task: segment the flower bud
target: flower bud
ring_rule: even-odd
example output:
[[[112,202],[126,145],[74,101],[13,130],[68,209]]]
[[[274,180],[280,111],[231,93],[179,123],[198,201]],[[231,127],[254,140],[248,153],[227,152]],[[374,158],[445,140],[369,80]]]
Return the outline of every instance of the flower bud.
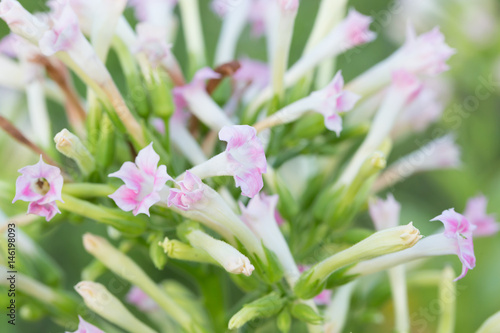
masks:
[[[215,264],[216,262],[204,251],[193,247],[178,240],[172,239],[172,240],[167,237],[165,237],[163,241],[158,243],[158,244],[170,258],[175,259],[203,263],[210,263]]]
[[[411,222],[407,225],[383,230],[376,233],[349,248],[330,257],[317,264],[307,271],[301,276],[294,289],[298,297],[308,299],[313,297],[321,292],[325,285],[327,278],[335,271],[345,266],[361,261],[410,248],[418,242],[422,237],[418,229],[415,228]]]
[[[82,281],[75,286],[75,290],[80,294],[88,308],[95,312],[104,318],[127,331],[134,332],[155,333],[155,331],[140,321],[129,312],[122,303],[101,284],[89,281]]]
[[[243,274],[247,276],[251,275],[254,268],[247,257],[242,254],[236,249],[230,245],[222,241],[215,239],[207,234],[200,230],[193,230],[186,235],[186,236],[193,247],[206,251],[209,255],[223,267],[227,272],[235,274]]]
[[[56,149],[61,153],[69,158],[73,159],[77,164],[80,169],[85,175],[89,175],[95,168],[95,161],[93,157],[77,136],[70,132],[66,129],[62,129],[54,138],[54,142],[56,143]]]

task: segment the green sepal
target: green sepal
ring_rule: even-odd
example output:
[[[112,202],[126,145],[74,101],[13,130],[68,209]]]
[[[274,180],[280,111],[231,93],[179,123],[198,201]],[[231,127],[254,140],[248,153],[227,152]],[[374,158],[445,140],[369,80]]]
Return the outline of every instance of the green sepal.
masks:
[[[360,275],[358,274],[347,274],[347,272],[356,264],[351,264],[335,271],[329,276],[326,282],[326,289],[331,289],[348,283],[352,281]]]
[[[229,278],[235,283],[238,288],[245,292],[251,292],[256,290],[260,288],[262,285],[261,281],[258,280],[254,275],[248,276],[246,276],[242,274],[228,274]]]
[[[276,322],[278,329],[283,333],[287,333],[290,331],[292,320],[291,314],[287,308],[286,308],[281,311],[277,317]]]
[[[154,265],[158,270],[162,270],[165,266],[167,262],[167,256],[164,252],[163,248],[157,244],[163,241],[164,237],[163,233],[158,233],[156,234],[151,234],[148,239],[149,245],[149,255]]]
[[[313,139],[317,137],[325,131],[324,116],[318,113],[315,113],[310,115],[305,116],[298,120],[293,126],[293,128],[290,134],[293,138],[298,139]]]
[[[189,240],[188,240],[187,236],[191,231],[196,230],[202,230],[203,232],[203,229],[199,223],[191,220],[186,220],[177,226],[176,230],[178,238],[185,243],[190,244]]]
[[[275,315],[280,312],[285,305],[286,301],[280,294],[276,292],[271,293],[243,306],[243,308],[239,311],[230,319],[229,324],[229,329],[236,329],[241,327],[250,321],[259,318],[267,318]]]
[[[278,281],[282,278],[284,273],[281,265],[275,253],[266,247],[262,242],[262,246],[266,257],[267,265],[265,265],[261,258],[254,255],[254,260],[258,262],[256,262],[256,269],[260,277],[267,283],[272,284]]]
[[[296,296],[302,299],[310,299],[321,293],[325,289],[326,285],[326,281],[322,281],[318,279],[314,279],[314,281],[312,277],[314,272],[314,267],[303,273],[302,273],[294,288],[294,292]]]
[[[317,325],[323,323],[323,317],[319,315],[316,311],[309,306],[305,304],[301,303],[295,303],[297,304],[293,304],[290,308],[291,315],[299,320],[310,324]]]

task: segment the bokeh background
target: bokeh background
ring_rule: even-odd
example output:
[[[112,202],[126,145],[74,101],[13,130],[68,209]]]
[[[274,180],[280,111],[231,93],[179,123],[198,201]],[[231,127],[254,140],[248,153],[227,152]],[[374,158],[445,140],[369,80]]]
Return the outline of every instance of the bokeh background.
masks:
[[[500,216],[500,18],[499,1],[482,0],[474,1],[460,0],[410,1],[396,2],[384,0],[358,0],[349,2],[349,6],[376,19],[371,28],[379,34],[374,42],[339,57],[337,65],[348,81],[392,53],[404,41],[405,19],[409,17],[419,32],[426,31],[436,25],[440,25],[448,44],[458,52],[449,60],[450,70],[443,75],[449,95],[442,120],[430,127],[426,132],[408,136],[404,141],[397,144],[391,156],[392,161],[420,147],[423,142],[449,131],[454,132],[462,151],[462,166],[459,170],[436,171],[412,177],[390,189],[402,204],[402,222],[413,221],[424,235],[433,233],[440,225],[428,221],[444,209],[453,207],[461,213],[468,198],[481,193],[489,198],[489,211]],[[458,283],[457,319],[456,333],[473,333],[485,319],[500,309],[500,235],[475,240],[477,267]],[[92,258],[83,249],[80,236],[87,231],[105,234],[105,228],[85,219],[74,223],[58,220],[50,225],[41,222],[27,230],[65,271],[65,285],[69,291],[80,279],[80,272]],[[357,295],[345,332],[390,332],[392,328],[392,305],[390,298],[384,297],[367,307],[356,307],[356,302],[363,303],[362,296]],[[435,306],[437,287],[409,288],[410,314],[417,321],[414,332],[434,332],[440,310]],[[2,188],[12,187],[17,176],[17,169],[38,159],[0,132],[0,184]],[[302,0],[296,23],[290,63],[299,58],[313,24],[320,0]],[[220,26],[220,18],[209,9],[209,0],[200,0],[204,31],[209,61],[213,56]],[[63,332],[61,328],[47,319],[36,322],[25,321],[18,316],[17,326],[3,328],[6,320],[2,317],[0,325],[2,332]],[[248,28],[243,34],[237,54],[265,60],[265,39],[253,39]],[[173,268],[159,273],[150,262],[141,262],[141,266],[148,270],[154,278],[175,277],[189,285],[190,281]],[[65,127],[63,111],[58,105],[48,103],[54,134]],[[462,266],[455,255],[430,260],[426,266],[439,268],[450,263],[458,273]],[[9,190],[0,192],[0,207],[6,217],[16,214],[20,211],[10,204]],[[181,26],[173,51],[183,66],[187,68],[185,47]],[[111,53],[107,64],[120,86],[124,81],[115,55]],[[24,0],[22,4],[31,11],[46,11],[44,1]],[[487,98],[478,98],[476,89],[488,81],[490,94]],[[26,116],[21,105],[18,112],[7,115],[20,123]],[[124,295],[128,289],[128,285],[117,283],[117,295]],[[7,35],[8,29],[2,20],[0,24],[0,36]],[[127,9],[126,16],[132,23],[135,19],[131,10]],[[0,114],[5,105],[8,101],[0,100]],[[131,252],[132,257],[139,257],[144,254]],[[84,94],[84,88],[81,84],[77,86]],[[360,224],[367,217],[360,216]],[[110,273],[105,279],[113,279]]]

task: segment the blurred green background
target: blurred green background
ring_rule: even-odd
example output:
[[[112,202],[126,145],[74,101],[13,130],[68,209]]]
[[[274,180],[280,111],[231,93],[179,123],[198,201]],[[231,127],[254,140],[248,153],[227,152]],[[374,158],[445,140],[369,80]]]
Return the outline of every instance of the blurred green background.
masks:
[[[418,148],[418,141],[437,137],[436,131],[453,131],[462,150],[462,167],[458,170],[433,172],[416,176],[392,188],[395,197],[402,203],[402,222],[413,221],[424,235],[432,233],[440,225],[427,222],[445,209],[453,207],[461,213],[468,198],[481,193],[489,198],[489,211],[500,216],[500,97],[500,83],[495,86],[491,96],[483,100],[469,112],[465,111],[461,116],[458,111],[481,83],[481,78],[500,82],[500,73],[495,76],[500,59],[500,31],[496,22],[500,16],[498,2],[473,2],[457,1],[441,18],[441,27],[448,44],[458,51],[449,62],[451,70],[443,74],[452,83],[454,90],[443,119],[423,133],[406,138],[404,142],[397,143],[391,156],[392,161]],[[458,282],[457,321],[456,332],[473,333],[485,319],[500,309],[500,234],[490,238],[475,239],[475,251],[478,265],[466,277]],[[80,236],[85,232],[105,233],[105,228],[94,223],[86,221],[80,224],[59,223],[57,228],[38,226],[38,243],[64,268],[66,275],[65,285],[69,291],[80,279],[80,271],[92,259],[83,249]],[[339,56],[338,66],[348,81],[393,52],[399,45],[388,37],[387,30],[394,18],[386,9],[394,3],[384,0],[355,0],[348,4],[364,14],[373,16],[376,20],[373,26],[379,35],[376,41],[344,56]],[[425,319],[426,326],[415,327],[415,332],[434,332],[438,316],[435,310],[429,310],[437,296],[437,288],[409,289],[411,318]],[[486,41],[481,43],[467,34],[466,21],[460,17],[469,10],[467,6],[482,6],[486,3],[493,7],[487,11],[496,19],[493,31]],[[299,57],[314,22],[319,0],[302,0],[295,27],[295,31],[290,60],[292,64]],[[388,301],[377,305],[380,314],[359,316],[347,324],[346,332],[389,332],[392,328],[392,304]],[[1,180],[14,183],[17,169],[26,164],[26,158],[15,158],[26,155],[24,150],[1,135],[0,155],[3,159]],[[213,56],[221,21],[209,8],[209,1],[201,0],[204,33],[209,61]],[[18,322],[14,329],[10,327],[4,329],[5,317],[0,321],[1,332],[63,332],[61,328],[47,320],[31,323],[20,320],[18,315]],[[265,60],[265,41],[252,39],[247,28],[243,35],[238,49],[238,54]],[[449,262],[458,273],[462,267],[456,256],[432,259],[427,266],[439,268]],[[49,104],[54,134],[63,128],[62,110]],[[173,51],[186,69],[186,56],[181,27]],[[174,271],[157,272],[149,261],[140,264],[151,273],[153,278],[170,277],[184,278]],[[120,83],[122,77],[115,55],[111,54],[107,65]],[[30,11],[44,10],[44,1],[20,1]],[[9,198],[3,198],[0,207],[5,213],[11,211]],[[122,283],[115,292],[122,296],[128,289],[128,285]],[[8,32],[3,20],[0,24],[0,37]],[[128,8],[126,14],[130,21],[134,20],[132,11]],[[387,319],[381,322],[380,313]],[[482,23],[472,20],[473,25]],[[132,256],[143,255],[134,252]],[[114,278],[109,274],[108,279]]]

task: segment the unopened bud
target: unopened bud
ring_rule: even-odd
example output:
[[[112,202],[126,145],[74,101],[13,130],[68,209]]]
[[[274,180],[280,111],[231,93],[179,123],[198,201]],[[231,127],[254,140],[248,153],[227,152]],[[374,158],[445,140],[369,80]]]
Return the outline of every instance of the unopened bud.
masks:
[[[77,164],[81,171],[86,175],[90,174],[95,168],[95,161],[93,157],[77,136],[70,132],[66,129],[62,129],[54,138],[56,145],[56,149],[61,153],[69,158],[73,159]]]

